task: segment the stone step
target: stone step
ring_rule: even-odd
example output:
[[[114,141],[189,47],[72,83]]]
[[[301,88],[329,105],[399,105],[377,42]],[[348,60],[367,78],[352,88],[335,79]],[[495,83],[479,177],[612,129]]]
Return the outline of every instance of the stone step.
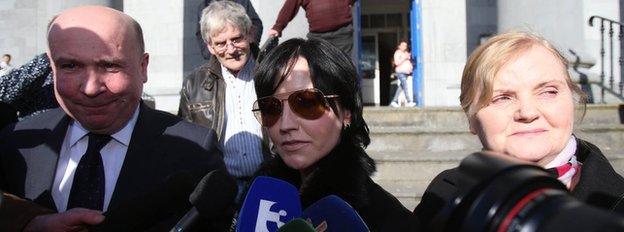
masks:
[[[381,127],[406,126],[411,126],[437,128],[439,127],[454,128],[463,128],[467,129],[468,125],[466,117],[463,111],[460,107],[440,107],[412,108],[404,107],[400,108],[386,107],[364,107],[364,117],[367,123],[370,127],[383,126]],[[584,124],[620,124],[624,123],[624,109],[617,104],[591,104],[586,107],[585,116],[581,119],[583,112],[581,107],[577,107],[577,113],[576,121],[577,125]]]
[[[624,125],[620,124],[615,124],[610,126],[600,125],[585,125],[585,124],[578,127],[574,130],[575,135],[581,138],[594,144],[601,149],[604,153],[612,153],[616,151],[624,150]]]
[[[370,130],[371,143],[366,150],[371,151],[378,151],[399,152],[403,151],[420,152],[436,152],[456,150],[476,150],[482,147],[477,136],[473,135],[468,130],[443,129],[441,128],[435,129],[416,127],[371,127]]]
[[[461,160],[457,160],[453,157],[455,156],[445,157],[440,157],[441,163],[447,162],[451,165],[444,165],[421,162],[425,168],[407,167],[400,167],[394,163],[383,161],[378,163],[378,171],[373,178],[373,180],[398,199],[404,206],[410,210],[413,210],[420,201],[425,190],[437,173],[433,174],[430,170],[437,169],[438,173],[449,168],[452,168],[457,166]],[[388,179],[387,173],[383,173],[388,171],[385,166],[395,167],[407,173],[419,173],[418,178],[414,179]],[[624,151],[613,154],[605,153],[612,165],[620,175],[624,174]],[[429,178],[422,178],[425,176]]]
[[[624,108],[619,104],[591,104],[587,106],[584,117],[580,120],[581,111],[577,111],[577,118],[576,123],[579,124],[590,124],[588,125],[597,124],[624,124]]]
[[[370,127],[370,131],[371,143],[367,149],[369,152],[378,151],[399,152],[404,151],[437,152],[467,150],[480,150],[482,146],[477,136],[474,135],[464,128],[433,128],[412,126],[410,127]],[[620,124],[605,125],[601,124],[583,124],[576,127],[574,133],[582,138],[595,144],[602,149],[609,150],[624,150],[624,125]]]
[[[383,127],[394,126],[411,126],[428,127],[432,128],[444,126],[447,127],[455,127],[459,126],[467,128],[467,122],[466,117],[460,107],[430,107],[422,109],[418,108],[400,107],[402,108],[384,107],[365,107],[364,110],[363,115],[367,123],[370,127],[383,126]]]
[[[467,149],[462,151],[446,152],[438,152],[426,153],[410,156],[404,153],[386,152],[375,152],[369,153],[376,162],[377,166],[377,171],[373,177],[378,180],[401,181],[429,181],[446,169],[457,167],[463,158],[477,150],[468,151]],[[624,150],[603,150],[603,152],[618,173],[624,174]]]
[[[376,152],[370,153],[371,157],[376,161],[377,167],[377,171],[373,177],[379,180],[400,181],[430,181],[441,172],[447,169],[457,167],[462,159],[466,156],[477,150],[468,151],[463,149],[462,151],[444,152],[437,152],[423,153],[415,155],[411,155],[401,152]]]

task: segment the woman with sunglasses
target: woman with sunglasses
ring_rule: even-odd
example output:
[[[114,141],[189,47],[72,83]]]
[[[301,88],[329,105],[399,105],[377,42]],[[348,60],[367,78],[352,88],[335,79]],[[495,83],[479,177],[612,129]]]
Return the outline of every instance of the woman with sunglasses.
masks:
[[[411,214],[397,199],[371,180],[370,175],[376,170],[374,160],[365,153],[364,148],[370,143],[369,132],[362,115],[362,104],[360,90],[357,83],[355,69],[349,57],[328,42],[320,40],[291,39],[276,47],[256,69],[255,85],[258,98],[253,110],[260,123],[266,129],[273,144],[273,152],[278,153],[264,163],[257,174],[281,179],[295,185],[299,190],[303,209],[327,195],[337,195],[351,205],[363,219],[371,231],[410,231]]]

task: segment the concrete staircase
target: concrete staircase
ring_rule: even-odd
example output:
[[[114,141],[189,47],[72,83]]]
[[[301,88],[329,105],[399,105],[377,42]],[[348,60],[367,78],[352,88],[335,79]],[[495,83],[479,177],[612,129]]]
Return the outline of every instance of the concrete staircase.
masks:
[[[412,108],[366,107],[363,112],[370,129],[371,143],[367,149],[368,153],[376,160],[378,170],[373,179],[388,191],[397,197],[408,209],[413,210],[432,178],[442,171],[457,166],[463,157],[482,148],[478,138],[469,132],[466,118],[461,108],[428,108],[422,109]],[[624,123],[624,109],[620,110],[618,105],[589,105],[583,120],[575,123],[575,133],[578,137],[596,144],[610,160],[618,172],[624,173]],[[583,111],[579,110],[576,115],[581,115]]]

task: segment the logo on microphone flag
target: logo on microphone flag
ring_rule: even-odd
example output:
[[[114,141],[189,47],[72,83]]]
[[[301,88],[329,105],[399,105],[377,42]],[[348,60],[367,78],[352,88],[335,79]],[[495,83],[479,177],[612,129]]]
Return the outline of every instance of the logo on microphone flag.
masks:
[[[272,177],[260,176],[255,179],[251,186],[243,203],[237,223],[237,232],[272,232],[277,231],[279,227],[292,220],[300,217],[302,212],[298,193],[297,189],[289,183]]]

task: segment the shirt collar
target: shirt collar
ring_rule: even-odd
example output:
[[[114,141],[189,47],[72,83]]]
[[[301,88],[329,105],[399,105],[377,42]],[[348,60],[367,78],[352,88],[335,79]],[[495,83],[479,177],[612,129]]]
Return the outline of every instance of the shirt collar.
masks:
[[[115,133],[111,135],[112,138],[126,146],[129,146],[130,139],[136,123],[138,116],[140,107],[137,106],[131,118],[122,129]],[[75,145],[82,138],[90,132],[82,126],[78,121],[72,120],[69,130],[70,136],[69,140],[70,144],[70,147]]]

